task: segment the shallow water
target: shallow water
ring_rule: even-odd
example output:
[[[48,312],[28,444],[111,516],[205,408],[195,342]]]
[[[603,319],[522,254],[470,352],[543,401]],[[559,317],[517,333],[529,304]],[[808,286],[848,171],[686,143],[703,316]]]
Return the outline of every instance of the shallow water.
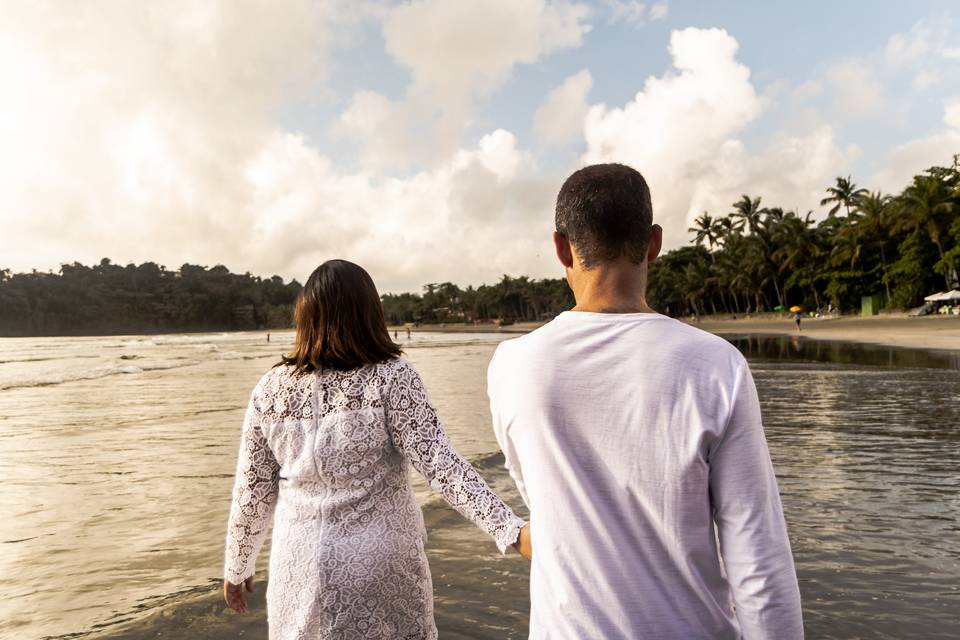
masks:
[[[251,387],[292,338],[278,333],[268,345],[262,332],[144,337],[0,339],[0,563],[0,638],[78,637],[94,630],[109,631],[163,608],[171,620],[219,582],[226,517],[242,414]],[[960,630],[960,355],[781,338],[745,337],[731,340],[748,355],[756,379],[797,563],[808,638],[954,638]],[[418,486],[431,532],[429,551],[435,586],[437,620],[444,638],[526,638],[526,567],[514,556],[500,557],[486,538]],[[488,421],[484,389],[486,364],[501,335],[414,334],[406,352],[422,373],[455,445],[473,460],[510,503],[522,511],[522,504],[502,469]],[[268,545],[259,564],[262,578]]]

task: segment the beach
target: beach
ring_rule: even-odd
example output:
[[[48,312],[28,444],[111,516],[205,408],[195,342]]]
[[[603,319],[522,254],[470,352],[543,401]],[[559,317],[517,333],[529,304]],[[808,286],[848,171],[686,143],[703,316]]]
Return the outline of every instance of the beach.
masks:
[[[797,335],[820,340],[843,341],[922,349],[949,350],[960,350],[960,316],[936,316],[910,317],[905,314],[886,314],[865,317],[852,315],[815,318],[803,317],[802,331],[798,333],[792,315],[770,313],[751,317],[705,316],[697,320],[683,319],[688,324],[718,335],[762,334],[775,335]],[[545,323],[524,322],[500,327],[492,323],[452,323],[411,327],[411,332],[527,333]],[[390,328],[400,336],[405,336],[406,327],[399,326]]]
[[[812,339],[855,342],[922,349],[947,350],[960,350],[960,316],[937,316],[909,317],[904,314],[893,315],[824,317],[820,318],[802,318],[802,331],[798,333],[792,317],[767,315],[762,317],[731,319],[704,318],[699,322],[689,322],[694,326],[718,335],[751,334],[799,335]]]

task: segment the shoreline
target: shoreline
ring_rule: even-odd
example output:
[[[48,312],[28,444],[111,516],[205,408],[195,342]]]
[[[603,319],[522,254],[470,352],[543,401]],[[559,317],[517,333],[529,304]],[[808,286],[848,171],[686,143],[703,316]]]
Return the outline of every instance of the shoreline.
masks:
[[[735,319],[703,318],[698,322],[685,321],[690,325],[717,335],[746,334],[759,334],[797,336],[810,339],[871,344],[884,346],[946,351],[960,351],[960,318],[953,316],[936,316],[914,317],[893,314],[863,317],[859,316],[848,316],[813,318],[803,318],[801,325],[802,331],[798,332],[792,318],[774,317],[764,317]]]
[[[705,316],[696,321],[685,318],[680,320],[690,325],[716,335],[755,334],[798,336],[820,340],[841,341],[897,347],[951,351],[960,350],[960,316],[935,316],[911,317],[904,314],[886,314],[875,316],[843,316],[802,319],[802,331],[798,333],[791,315],[763,314],[755,317],[733,319],[727,316]],[[410,327],[410,332],[449,333],[489,333],[518,334],[529,333],[547,322],[525,322],[501,327],[491,323],[451,323]],[[403,326],[391,326],[388,330],[402,336],[407,329]]]

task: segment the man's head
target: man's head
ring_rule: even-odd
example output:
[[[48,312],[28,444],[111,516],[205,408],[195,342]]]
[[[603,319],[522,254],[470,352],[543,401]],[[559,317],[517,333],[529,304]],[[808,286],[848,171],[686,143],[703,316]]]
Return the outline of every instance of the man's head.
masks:
[[[601,266],[643,267],[659,253],[662,232],[658,225],[653,225],[651,198],[648,186],[642,175],[634,169],[622,164],[611,163],[587,166],[575,172],[565,181],[558,194],[556,206],[556,240],[558,257],[568,270],[589,271]]]

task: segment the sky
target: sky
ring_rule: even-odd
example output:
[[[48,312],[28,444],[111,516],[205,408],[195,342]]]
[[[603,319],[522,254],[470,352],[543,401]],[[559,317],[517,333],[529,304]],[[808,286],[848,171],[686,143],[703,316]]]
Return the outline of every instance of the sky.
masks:
[[[382,292],[418,291],[425,283],[449,281],[462,285],[497,282],[502,274],[560,277],[551,242],[555,194],[570,172],[593,162],[624,162],[643,172],[651,188],[655,221],[664,226],[666,250],[690,242],[689,225],[703,210],[722,216],[742,194],[762,197],[765,205],[820,213],[819,200],[837,175],[875,191],[899,192],[913,174],[960,153],[960,12],[955,1],[872,2],[654,1],[443,0],[381,1],[32,2],[5,2],[0,42],[0,269],[55,271],[65,262],[156,262],[174,270],[186,262],[302,281],[327,258],[346,258],[367,267]]]

